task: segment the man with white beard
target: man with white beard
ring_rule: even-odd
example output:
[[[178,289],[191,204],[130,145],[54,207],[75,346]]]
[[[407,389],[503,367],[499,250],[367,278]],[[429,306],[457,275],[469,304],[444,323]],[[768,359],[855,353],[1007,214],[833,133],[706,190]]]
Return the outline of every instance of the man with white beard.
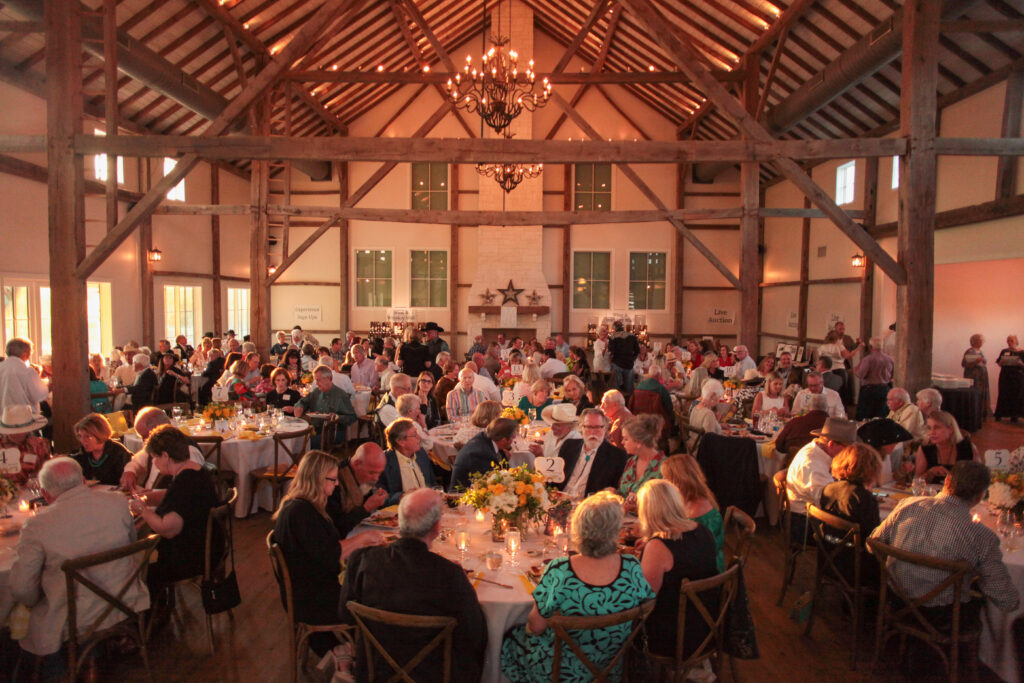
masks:
[[[625,452],[605,440],[607,428],[607,418],[599,409],[588,408],[580,415],[580,429],[584,438],[566,441],[558,453],[564,462],[565,481],[559,487],[571,497],[580,499],[604,488],[617,487],[628,457]]]

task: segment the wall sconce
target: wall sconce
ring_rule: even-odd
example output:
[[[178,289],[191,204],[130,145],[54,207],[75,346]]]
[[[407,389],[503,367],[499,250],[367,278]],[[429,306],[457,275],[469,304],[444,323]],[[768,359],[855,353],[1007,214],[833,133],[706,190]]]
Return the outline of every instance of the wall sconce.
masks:
[[[267,273],[268,277],[272,276],[276,273],[277,269],[277,265],[270,265],[267,269]]]
[[[851,266],[857,268],[861,268],[865,267],[865,258],[862,254],[858,253],[851,256]]]
[[[481,321],[486,321],[487,315],[485,312],[481,312],[480,317]]]
[[[160,262],[162,259],[162,251],[156,248],[152,248],[147,251],[147,258],[148,262],[153,263]]]
[[[538,314],[534,313],[532,315],[532,321],[535,322],[536,322],[538,318]]]

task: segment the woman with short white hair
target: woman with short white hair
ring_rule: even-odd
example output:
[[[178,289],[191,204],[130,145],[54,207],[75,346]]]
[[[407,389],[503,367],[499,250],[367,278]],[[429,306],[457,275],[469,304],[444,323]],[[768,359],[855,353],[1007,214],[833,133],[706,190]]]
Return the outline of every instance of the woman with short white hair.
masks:
[[[690,426],[702,430],[706,433],[721,434],[721,427],[716,410],[721,398],[725,393],[724,386],[718,380],[710,379],[705,381],[701,389],[700,400],[694,404],[690,414]],[[688,439],[688,450],[692,450],[696,440],[696,435],[691,435]]]
[[[425,417],[422,413],[418,394],[411,393],[405,394],[396,399],[395,407],[400,417],[411,419],[414,424],[420,438],[421,447],[427,451],[431,451],[433,444],[433,439],[427,430]]]

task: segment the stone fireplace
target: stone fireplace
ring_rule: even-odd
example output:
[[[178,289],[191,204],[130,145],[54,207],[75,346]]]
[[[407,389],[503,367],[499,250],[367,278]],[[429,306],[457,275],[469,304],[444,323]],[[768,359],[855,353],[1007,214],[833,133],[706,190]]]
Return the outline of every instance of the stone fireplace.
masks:
[[[543,270],[543,228],[539,226],[482,226],[478,228],[476,275],[469,292],[469,313],[466,327],[469,343],[485,330],[515,330],[518,336],[530,335],[542,339],[551,335],[551,313],[552,299]],[[479,180],[479,210],[484,211],[541,211],[543,207],[543,177],[524,181],[508,194],[491,178],[481,176]],[[511,37],[511,44],[525,63],[533,54],[533,11],[519,0],[504,0],[492,11],[491,22],[495,29],[491,32]],[[499,292],[490,305],[486,305],[481,296],[488,290],[492,293],[509,286],[509,280],[516,289],[524,290],[518,297],[520,308],[539,308],[542,312],[517,311],[514,326],[511,320],[501,321],[502,296]],[[508,126],[516,139],[532,139],[532,113],[525,111]],[[484,137],[495,138],[499,135],[485,125]],[[535,292],[540,299],[532,305],[529,298]]]

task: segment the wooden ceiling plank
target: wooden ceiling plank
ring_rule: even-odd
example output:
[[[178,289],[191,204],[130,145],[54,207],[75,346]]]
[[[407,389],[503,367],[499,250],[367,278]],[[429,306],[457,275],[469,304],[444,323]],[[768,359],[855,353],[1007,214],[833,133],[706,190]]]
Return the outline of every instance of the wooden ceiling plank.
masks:
[[[567,46],[561,57],[556,64],[552,71],[557,72],[564,72],[572,58],[583,43],[587,36],[594,28],[596,23],[611,4],[613,8],[618,6],[613,0],[600,0],[595,2],[592,10],[573,39]]]
[[[710,75],[697,57],[694,47],[664,21],[648,0],[622,0],[626,5],[683,70],[690,72],[692,77],[741,130],[753,139],[772,139],[771,134],[745,111],[741,103]],[[780,170],[852,240],[897,284],[906,284],[906,272],[861,226],[853,222],[817,184],[792,159],[781,159],[773,163]]]

